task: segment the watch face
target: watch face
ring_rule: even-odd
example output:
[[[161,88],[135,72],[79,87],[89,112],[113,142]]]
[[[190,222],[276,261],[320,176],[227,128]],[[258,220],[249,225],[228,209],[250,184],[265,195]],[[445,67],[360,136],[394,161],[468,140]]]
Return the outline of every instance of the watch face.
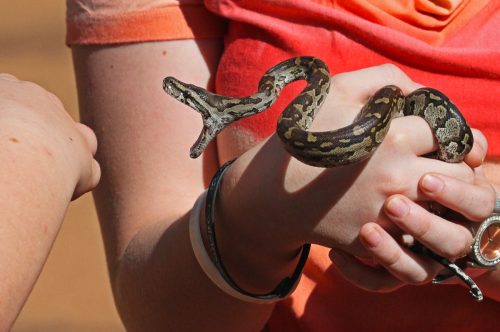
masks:
[[[480,250],[481,254],[485,259],[490,260],[494,260],[500,257],[500,223],[493,223],[486,228],[480,238]]]
[[[484,266],[494,267],[496,265],[500,262],[500,215],[492,215],[481,224],[476,235],[473,247],[473,252],[476,262]]]

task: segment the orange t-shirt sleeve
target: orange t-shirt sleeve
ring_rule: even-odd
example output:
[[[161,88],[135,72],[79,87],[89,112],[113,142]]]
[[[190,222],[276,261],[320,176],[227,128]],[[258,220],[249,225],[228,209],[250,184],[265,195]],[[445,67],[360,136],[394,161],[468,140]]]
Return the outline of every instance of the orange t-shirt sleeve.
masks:
[[[214,38],[223,36],[225,29],[225,21],[206,9],[202,0],[67,0],[67,34],[66,41],[68,45],[81,44],[112,44],[151,41],[166,40]]]

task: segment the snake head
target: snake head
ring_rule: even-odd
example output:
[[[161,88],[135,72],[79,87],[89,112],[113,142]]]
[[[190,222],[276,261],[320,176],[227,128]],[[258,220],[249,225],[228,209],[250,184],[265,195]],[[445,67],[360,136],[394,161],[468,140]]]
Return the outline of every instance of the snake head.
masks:
[[[165,92],[169,95],[182,102],[183,103],[187,104],[187,100],[190,96],[190,92],[188,92],[187,85],[173,77],[166,77],[163,81],[163,88]]]
[[[173,77],[166,77],[163,81],[163,88],[166,93],[183,103],[199,111],[199,106],[198,106],[201,101],[206,101],[208,92],[204,89],[200,87],[190,84],[184,83]]]
[[[203,151],[210,142],[230,121],[226,121],[222,118],[218,109],[211,104],[213,103],[217,103],[221,98],[200,87],[190,84],[184,83],[173,77],[166,77],[163,81],[163,88],[166,93],[186,105],[194,109],[202,115],[203,123],[203,128],[196,143],[192,146],[190,154],[191,158],[197,158]]]

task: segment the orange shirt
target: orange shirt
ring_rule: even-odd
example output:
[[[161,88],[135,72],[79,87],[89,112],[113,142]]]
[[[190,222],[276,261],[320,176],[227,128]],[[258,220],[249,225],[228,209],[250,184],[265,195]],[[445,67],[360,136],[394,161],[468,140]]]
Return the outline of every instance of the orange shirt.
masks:
[[[250,33],[256,33],[278,48],[286,50],[277,59],[266,57],[267,62],[256,68],[256,76],[261,75],[266,68],[283,59],[285,55],[318,55],[327,62],[333,73],[357,69],[386,62],[396,63],[414,80],[422,84],[436,87],[444,92],[457,104],[472,126],[481,129],[489,140],[489,157],[500,157],[500,112],[493,107],[499,104],[496,96],[500,95],[499,77],[500,29],[499,0],[407,0],[403,1],[377,0],[205,0],[205,8],[202,0],[68,0],[67,44],[105,44],[161,40],[222,37],[226,31],[226,23],[230,22],[226,39],[233,41],[238,39],[238,32],[251,38]],[[242,121],[257,137],[265,137],[274,131],[276,113],[271,112]],[[273,110],[283,105],[286,98],[281,98]]]
[[[233,96],[253,95],[260,78],[267,69],[286,58],[299,55],[312,55],[322,58],[334,74],[389,62],[399,65],[414,81],[440,89],[455,102],[473,127],[481,129],[489,140],[489,156],[500,158],[500,1],[470,0],[400,0],[205,0],[203,8],[201,1],[143,0],[138,1],[114,0],[93,0],[85,7],[85,0],[71,1],[68,19],[68,44],[103,44],[140,41],[215,37],[225,35],[225,49],[219,64],[216,82],[217,93]],[[325,248],[313,246],[301,283],[290,298],[278,304],[268,324],[268,331],[479,331],[497,331],[500,303],[486,299],[481,303],[475,303],[463,286],[408,286],[389,294],[370,293],[354,287],[340,277],[332,266]],[[274,106],[268,111],[233,124],[260,138],[266,137],[274,132],[278,115],[301,88],[299,83],[286,88]]]
[[[135,1],[127,0],[67,0],[67,44],[112,44],[145,41],[222,37],[225,30],[225,22],[214,14],[209,12],[204,6],[202,0],[139,0]]]

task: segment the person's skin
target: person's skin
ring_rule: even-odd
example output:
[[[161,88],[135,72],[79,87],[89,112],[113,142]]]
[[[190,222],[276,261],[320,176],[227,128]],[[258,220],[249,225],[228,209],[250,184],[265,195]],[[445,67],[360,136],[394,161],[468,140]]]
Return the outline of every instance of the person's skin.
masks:
[[[62,103],[53,95],[34,83],[21,81],[8,74],[0,74],[0,163],[2,167],[0,174],[0,281],[0,331],[8,331],[14,322],[40,273],[60,227],[66,210],[70,201],[95,187],[99,179],[100,173],[99,166],[93,158],[96,148],[96,137],[88,127],[74,122],[64,109]]]
[[[474,184],[468,184],[441,174],[427,174],[419,183],[419,188],[431,199],[454,211],[461,213],[469,222],[464,222],[464,218],[448,215],[441,217],[431,213],[418,204],[401,195],[390,196],[386,201],[384,207],[385,212],[391,221],[406,233],[412,235],[441,255],[451,258],[459,258],[464,256],[469,252],[472,241],[470,230],[473,222],[480,222],[485,219],[483,214],[477,214],[476,205],[484,204],[492,209],[490,201],[482,201],[486,193],[492,191],[492,187],[485,174],[490,178],[495,179],[494,188],[499,188],[498,174],[495,170],[499,168],[498,164],[494,162],[486,162],[485,166],[475,168],[476,178]],[[431,277],[423,268],[419,267],[421,258],[402,246],[381,227],[374,223],[364,224],[360,231],[360,240],[373,257],[384,269],[374,268],[364,265],[353,257],[345,253],[330,253],[333,260],[340,255],[340,264],[336,264],[340,272],[353,283],[362,288],[384,292],[398,288],[407,283],[416,284],[428,282]],[[500,281],[500,270],[468,269],[468,273],[489,298],[500,301],[500,290],[498,286]],[[450,224],[446,222],[446,218],[457,221],[455,227],[462,233],[463,241],[447,242],[446,245],[440,246],[444,239],[450,237],[449,230]],[[445,283],[459,283],[465,286],[462,282],[455,278]]]
[[[383,213],[384,202],[396,192],[414,200],[428,199],[418,188],[419,181],[428,172],[446,174],[467,184],[476,183],[476,173],[466,163],[450,164],[421,157],[437,147],[426,121],[408,117],[394,120],[385,141],[369,161],[353,166],[326,170],[307,166],[289,157],[275,135],[250,148],[252,138],[232,128],[226,130],[200,159],[190,160],[188,152],[201,127],[200,115],[163,93],[161,83],[166,75],[201,86],[207,86],[214,73],[222,46],[220,41],[196,41],[154,42],[131,45],[73,48],[82,120],[96,131],[100,146],[97,156],[103,171],[103,179],[94,193],[103,234],[114,295],[121,318],[129,331],[194,331],[260,331],[273,311],[273,306],[244,303],[223,293],[203,273],[192,252],[188,234],[188,221],[191,208],[218,166],[229,159],[240,156],[224,176],[216,209],[217,236],[222,258],[232,277],[246,290],[266,293],[294,270],[301,246],[307,242],[340,249],[352,255],[371,257],[372,253],[364,248],[358,238],[361,225],[374,221],[393,231],[397,229]],[[314,129],[334,128],[351,120],[364,102],[377,88],[387,84],[397,84],[407,93],[419,87],[393,66],[382,66],[363,71],[334,77],[331,95],[314,124]],[[430,260],[422,259],[421,264],[430,278],[440,269]],[[476,166],[485,154],[481,148],[475,147],[467,161]],[[463,231],[450,224],[448,237],[465,241]],[[493,192],[477,190],[482,202],[494,202]],[[474,206],[474,215],[487,216],[489,206]],[[453,257],[463,250],[464,245],[448,253]],[[374,78],[374,82],[366,87],[366,78]],[[343,109],[343,119],[333,109]],[[445,245],[444,241],[431,247]]]

